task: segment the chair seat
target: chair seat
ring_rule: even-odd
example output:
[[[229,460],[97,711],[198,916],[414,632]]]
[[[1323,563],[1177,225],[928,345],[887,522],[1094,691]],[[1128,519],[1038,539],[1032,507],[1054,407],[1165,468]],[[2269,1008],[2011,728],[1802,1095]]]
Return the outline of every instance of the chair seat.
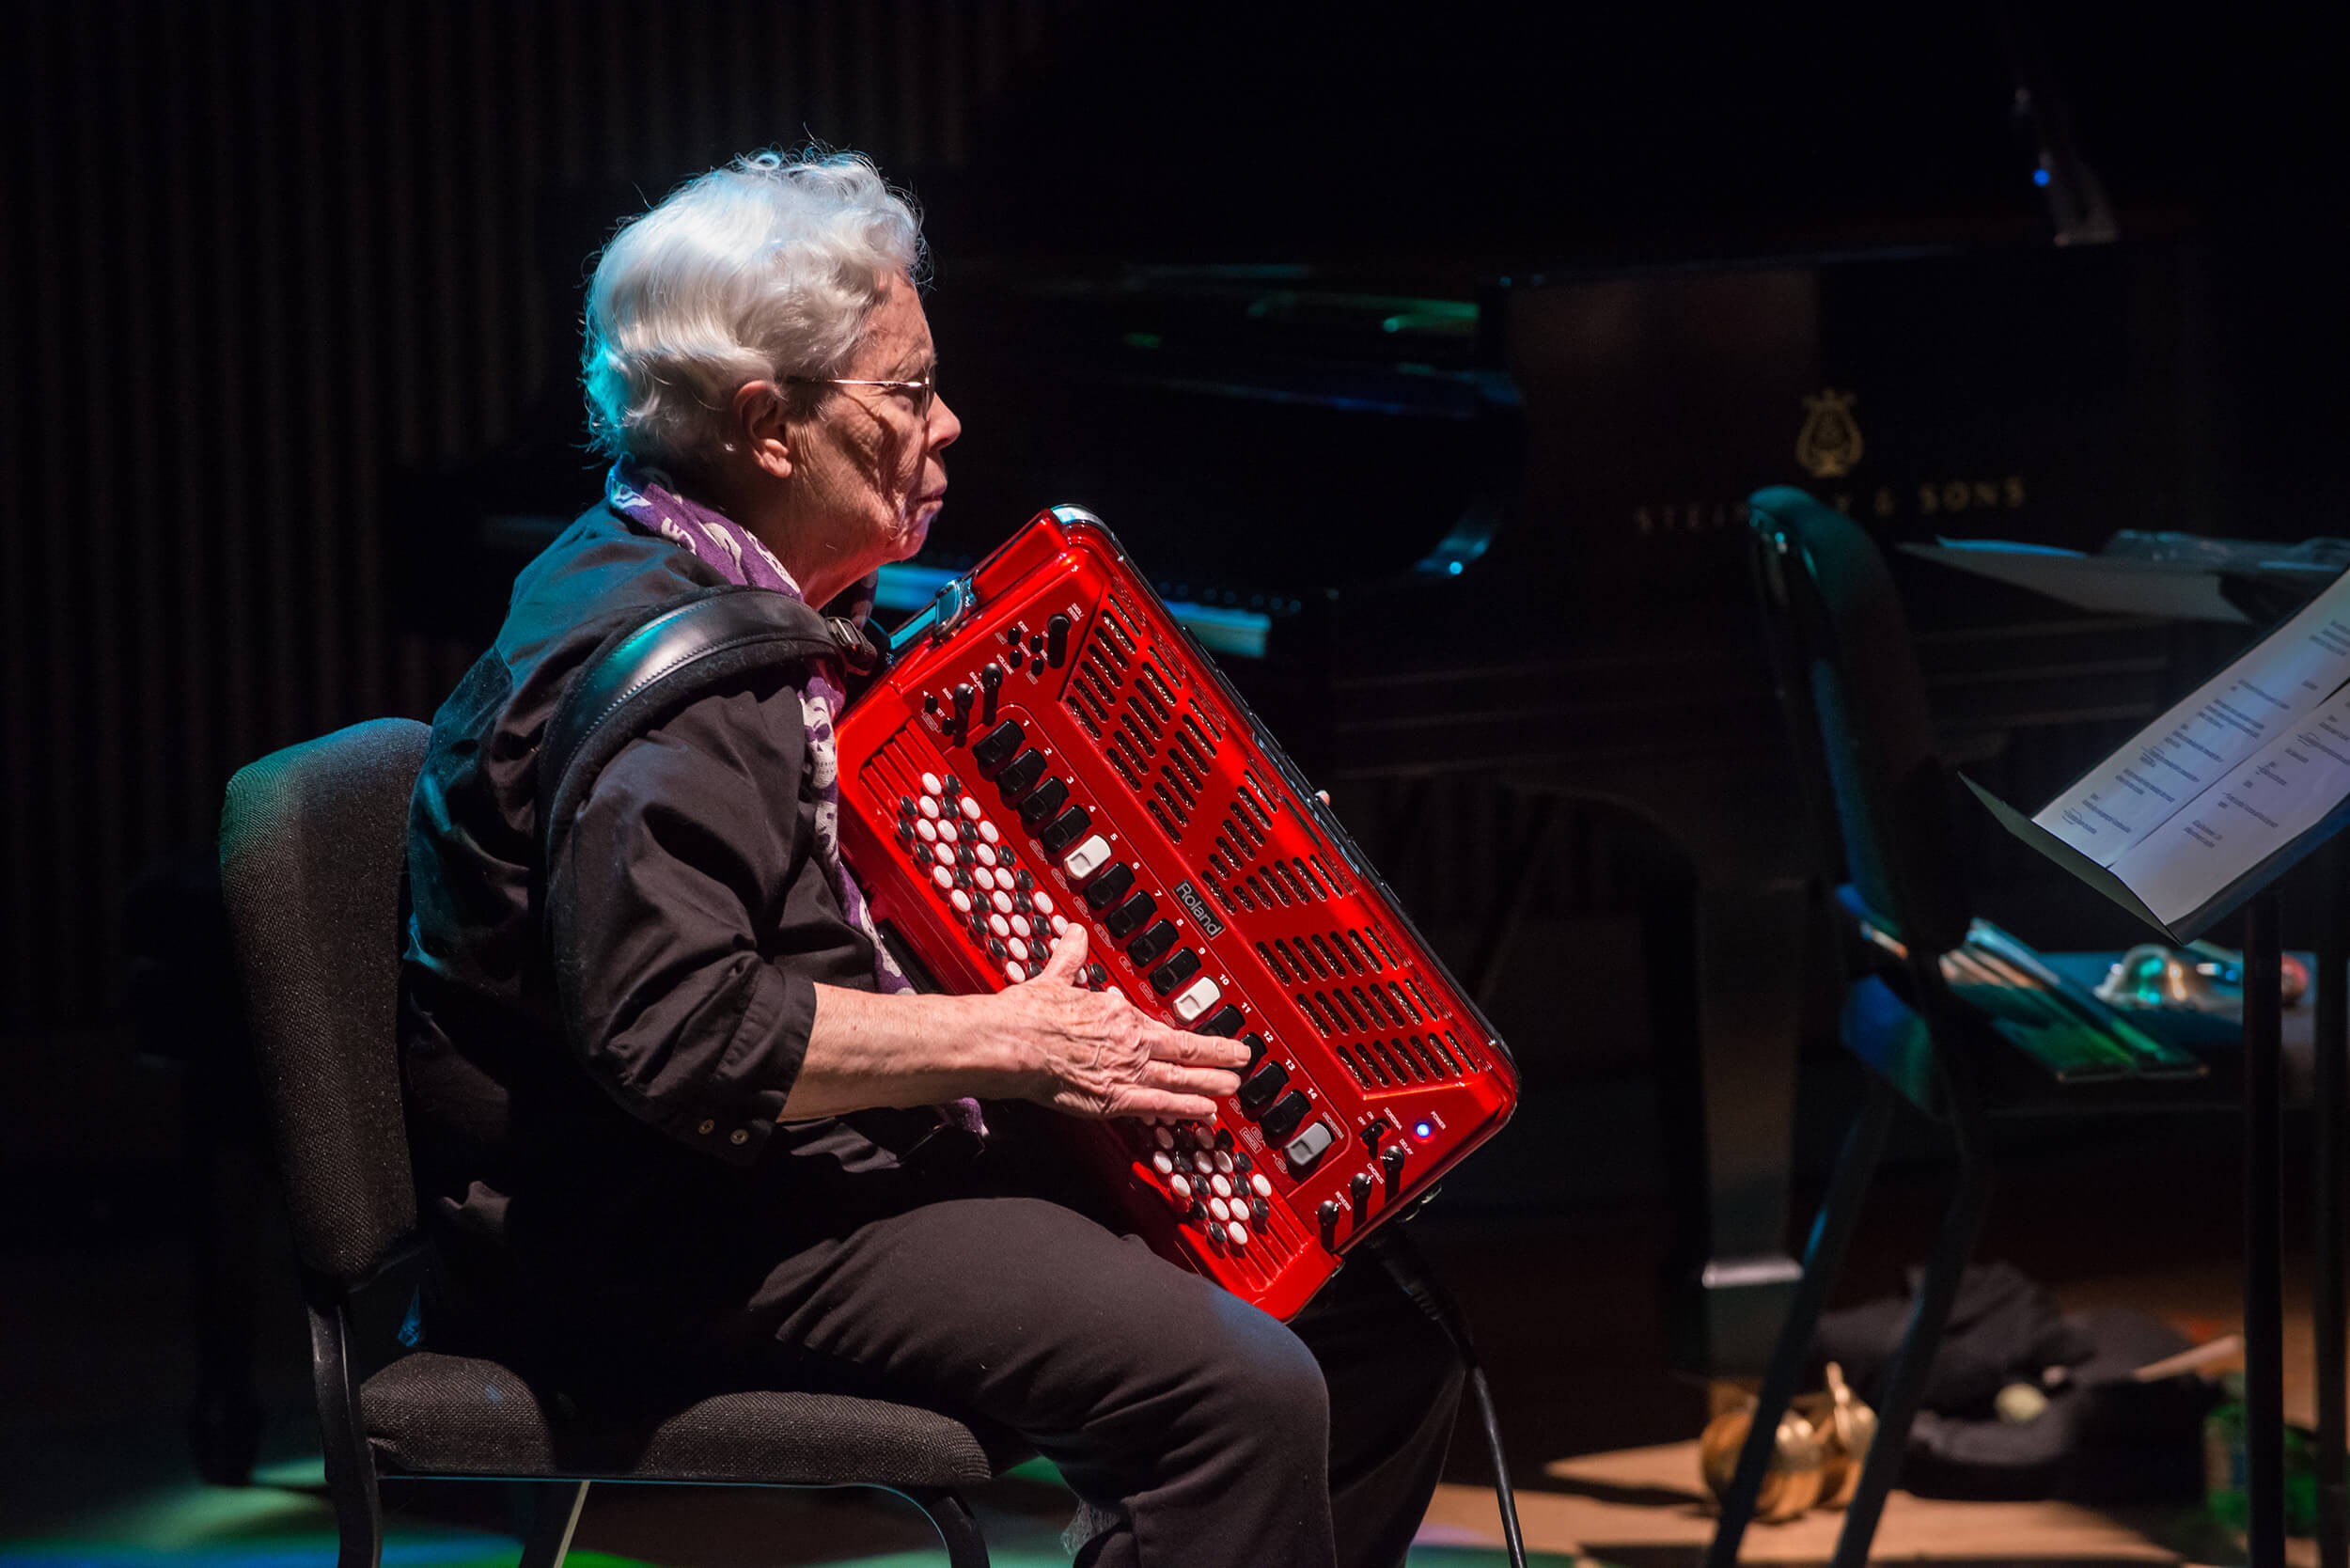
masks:
[[[1026,1452],[1005,1441],[987,1442],[962,1421],[929,1409],[845,1395],[764,1390],[719,1394],[666,1416],[631,1419],[572,1410],[567,1398],[535,1389],[512,1370],[494,1360],[417,1351],[367,1378],[359,1392],[368,1438],[385,1473],[739,1483],[790,1486],[870,1485],[953,1488],[981,1484]]]

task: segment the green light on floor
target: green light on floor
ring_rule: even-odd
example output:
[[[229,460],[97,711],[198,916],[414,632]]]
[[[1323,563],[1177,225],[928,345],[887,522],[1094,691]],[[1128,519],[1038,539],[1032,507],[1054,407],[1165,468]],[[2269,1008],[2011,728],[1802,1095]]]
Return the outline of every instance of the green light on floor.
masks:
[[[890,1553],[885,1556],[845,1560],[823,1568],[946,1568],[948,1560],[943,1550]],[[1050,1551],[990,1549],[991,1568],[1069,1568],[1070,1557],[1057,1549]]]

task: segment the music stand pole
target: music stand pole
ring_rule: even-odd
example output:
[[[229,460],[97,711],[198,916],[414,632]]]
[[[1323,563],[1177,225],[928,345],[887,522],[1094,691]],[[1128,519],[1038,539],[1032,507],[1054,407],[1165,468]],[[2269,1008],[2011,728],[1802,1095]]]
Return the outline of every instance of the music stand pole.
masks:
[[[2350,1124],[2350,993],[2344,962],[2350,958],[2350,855],[2338,837],[2318,856],[2317,874],[2323,879],[2322,919],[2315,977],[2313,1200],[2313,1323],[2317,1388],[2316,1498],[2320,1568],[2350,1568],[2350,1502],[2344,1487],[2345,1448],[2350,1448],[2350,1392],[2345,1391],[2345,1342],[2350,1327],[2346,1322],[2342,1263],[2344,1140]]]
[[[2244,1039],[2245,1400],[2248,1455],[2248,1551],[2252,1568],[2280,1568],[2285,1560],[2281,1319],[2280,1019],[2281,947],[2278,898],[2273,886],[2257,894],[2247,907],[2244,954]]]

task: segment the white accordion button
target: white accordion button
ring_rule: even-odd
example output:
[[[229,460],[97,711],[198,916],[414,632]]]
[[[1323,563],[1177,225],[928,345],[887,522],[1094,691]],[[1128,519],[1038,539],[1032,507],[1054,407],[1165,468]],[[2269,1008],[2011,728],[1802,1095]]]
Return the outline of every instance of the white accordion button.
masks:
[[[1006,961],[1005,969],[1008,980],[1014,984],[1024,981],[1026,977],[1025,966],[1019,961]]]
[[[1232,1185],[1229,1177],[1219,1172],[1210,1177],[1211,1189],[1219,1199],[1230,1199],[1232,1195]]]
[[[937,831],[939,839],[943,843],[953,844],[959,840],[959,831],[951,821],[942,821],[938,825]]]
[[[1153,1127],[1153,1139],[1161,1150],[1172,1150],[1175,1143],[1174,1136],[1170,1129],[1164,1125]]]
[[[1069,928],[1069,922],[1061,916],[1055,914],[1050,917],[1051,927],[1057,938],[1066,934]]]
[[[1266,1175],[1261,1172],[1254,1172],[1248,1180],[1252,1191],[1259,1197],[1271,1198],[1273,1191],[1273,1185]]]
[[[1229,1176],[1234,1172],[1235,1167],[1231,1153],[1227,1151],[1218,1150],[1212,1155],[1218,1174]]]
[[[992,869],[996,865],[996,856],[994,848],[983,841],[975,848],[975,856],[979,866]]]
[[[1203,976],[1173,999],[1173,1009],[1178,1017],[1186,1024],[1198,1021],[1221,996],[1220,987],[1213,978]]]
[[[932,846],[933,855],[942,868],[950,867],[954,864],[955,856],[951,846],[942,842]]]
[[[1110,859],[1112,852],[1106,840],[1099,833],[1089,836],[1063,857],[1063,869],[1073,880],[1081,881],[1090,876]]]
[[[1171,1177],[1168,1182],[1168,1190],[1178,1208],[1187,1206],[1192,1197],[1191,1184],[1187,1178],[1179,1174]]]
[[[941,816],[941,808],[937,799],[926,795],[919,801],[919,808],[922,818],[927,822],[934,823]]]
[[[978,830],[982,840],[991,845],[999,841],[1000,835],[998,830],[992,821],[982,820],[979,823]]]
[[[972,902],[968,893],[959,887],[950,887],[948,891],[951,904],[959,914],[969,914],[972,909]]]
[[[1014,914],[1010,918],[1008,922],[1011,932],[1025,938],[1032,934],[1031,923],[1025,916]]]
[[[1152,1160],[1152,1167],[1162,1178],[1172,1176],[1175,1171],[1171,1156],[1163,1150],[1153,1152]]]
[[[944,788],[943,781],[934,774],[924,772],[921,776],[921,786],[926,795],[934,796],[942,794]],[[934,815],[934,806],[932,809]]]
[[[1203,1176],[1212,1174],[1214,1169],[1212,1158],[1206,1152],[1195,1152],[1193,1155],[1193,1164],[1196,1170]]]
[[[1227,1223],[1227,1236],[1233,1247],[1246,1247],[1250,1237],[1246,1227],[1236,1218]]]
[[[1049,917],[1054,914],[1053,901],[1043,889],[1038,888],[1032,893],[1032,900],[1037,912]]]
[[[944,866],[932,867],[932,876],[935,885],[943,890],[951,890],[953,886],[953,878],[951,872]]]
[[[938,839],[938,828],[932,821],[926,819],[918,819],[916,824],[916,831],[921,841],[927,844],[935,844]]]
[[[1008,950],[1012,958],[1024,964],[1028,960],[1028,948],[1025,941],[1017,937],[1010,937],[1007,944]]]
[[[1230,1205],[1222,1198],[1210,1198],[1207,1205],[1210,1215],[1218,1222],[1230,1221],[1231,1215]]]
[[[975,797],[964,795],[960,802],[960,809],[964,818],[974,823],[979,822],[983,814]]]
[[[1000,915],[994,915],[988,917],[987,925],[990,931],[999,938],[1010,935],[1010,922]]]
[[[1009,915],[1013,907],[1010,896],[999,888],[991,895],[991,903],[995,910],[1001,914]]]

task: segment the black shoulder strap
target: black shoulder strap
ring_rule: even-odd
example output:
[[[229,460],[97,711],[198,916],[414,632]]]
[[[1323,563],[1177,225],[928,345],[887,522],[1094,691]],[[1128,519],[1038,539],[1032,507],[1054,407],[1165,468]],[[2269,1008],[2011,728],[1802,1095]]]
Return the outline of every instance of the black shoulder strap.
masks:
[[[716,588],[663,607],[635,626],[615,634],[593,654],[549,721],[539,756],[539,838],[546,869],[554,869],[576,812],[601,771],[625,745],[713,690],[755,670],[794,666],[844,654],[843,623],[831,622],[787,594],[753,588]]]

